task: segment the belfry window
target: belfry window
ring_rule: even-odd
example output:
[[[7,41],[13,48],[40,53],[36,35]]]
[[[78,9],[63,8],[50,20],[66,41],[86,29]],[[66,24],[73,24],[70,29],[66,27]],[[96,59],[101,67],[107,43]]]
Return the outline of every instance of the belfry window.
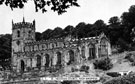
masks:
[[[20,31],[18,29],[17,33],[17,37],[20,37]]]
[[[19,40],[16,42],[18,46],[19,44],[20,46],[20,41]]]
[[[29,37],[31,36],[31,32],[30,29],[28,33]]]
[[[24,72],[25,68],[25,64],[23,60],[21,60],[21,71]]]

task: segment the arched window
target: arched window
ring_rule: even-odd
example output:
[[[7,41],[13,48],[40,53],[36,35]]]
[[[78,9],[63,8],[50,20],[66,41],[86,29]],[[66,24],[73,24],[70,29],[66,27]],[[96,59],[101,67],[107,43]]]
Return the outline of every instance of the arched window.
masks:
[[[96,53],[95,55],[95,49],[94,45],[90,44],[89,47],[89,55],[88,59],[90,60],[95,58],[96,56],[95,57]]]
[[[100,44],[100,48],[99,46],[100,49],[99,50],[100,54],[99,52],[100,56],[100,57],[105,56],[109,55],[108,54],[107,47],[107,40],[104,38],[102,38]]]
[[[71,50],[69,52],[68,50],[69,58],[69,62],[66,64],[68,65],[72,64],[75,60],[74,56],[74,52],[75,51]]]
[[[85,46],[83,46],[81,52],[82,50],[82,58],[85,58]]]
[[[17,33],[17,37],[20,37],[20,31],[18,29]]]
[[[61,67],[61,53],[59,52],[55,53],[57,54],[57,65],[60,65]]]
[[[23,60],[21,60],[21,71],[24,72],[25,68],[25,64]]]
[[[37,66],[40,70],[41,66],[41,56],[37,55]]]
[[[45,67],[49,67],[50,62],[50,58],[48,54],[45,55],[46,59]]]

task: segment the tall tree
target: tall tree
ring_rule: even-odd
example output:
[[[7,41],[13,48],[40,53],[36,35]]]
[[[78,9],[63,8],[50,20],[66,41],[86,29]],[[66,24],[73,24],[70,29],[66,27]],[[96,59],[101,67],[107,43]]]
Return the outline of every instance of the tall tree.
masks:
[[[1,36],[0,37],[0,67],[1,65],[4,70],[6,69],[10,69],[10,66],[11,62],[10,64],[11,60],[10,57],[11,59],[11,39],[12,41],[11,36],[10,34],[6,34]]]
[[[80,38],[85,37],[86,34],[84,28],[85,30],[86,23],[82,22],[81,22],[75,27],[76,35],[79,39]]]
[[[36,32],[35,34],[35,38],[37,42],[38,41],[42,40],[41,35],[41,33],[40,32]]]
[[[103,33],[108,34],[107,31],[107,26],[104,22],[103,20],[97,20],[93,25],[92,27],[93,31],[94,34],[97,35],[98,35],[102,32],[105,32]]]
[[[69,25],[65,27],[63,31],[65,37],[66,36],[70,34],[73,35],[74,33],[73,34],[74,30],[74,27],[70,25]]]
[[[43,40],[47,40],[50,39],[51,33],[53,30],[49,29],[48,29],[43,32],[42,33],[41,37]]]
[[[63,36],[63,32],[62,28],[58,27],[56,27],[51,33],[50,37],[53,39],[54,38],[59,38]]]
[[[110,35],[108,35],[111,41],[111,44],[116,45],[116,43],[119,43],[117,42],[119,38],[123,38],[123,29],[125,29],[121,27],[121,23],[120,19],[116,16],[114,16],[110,18],[109,21],[108,30],[109,28],[108,34]]]
[[[120,25],[120,18],[119,20],[118,16],[113,16],[115,17],[111,17],[109,20],[109,25],[114,25],[112,26],[119,25]]]
[[[124,28],[124,36],[126,39],[125,40],[129,43],[133,42],[132,41],[131,37],[132,39],[132,35],[131,35],[133,27],[135,27],[135,5],[133,5],[130,7],[128,12],[124,12],[121,17],[122,21],[122,24]]]

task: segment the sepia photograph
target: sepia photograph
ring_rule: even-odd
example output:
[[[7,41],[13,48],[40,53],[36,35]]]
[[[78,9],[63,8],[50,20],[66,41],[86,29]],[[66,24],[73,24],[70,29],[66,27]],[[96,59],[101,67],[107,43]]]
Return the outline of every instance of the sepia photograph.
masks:
[[[0,0],[0,84],[135,84],[135,0]]]

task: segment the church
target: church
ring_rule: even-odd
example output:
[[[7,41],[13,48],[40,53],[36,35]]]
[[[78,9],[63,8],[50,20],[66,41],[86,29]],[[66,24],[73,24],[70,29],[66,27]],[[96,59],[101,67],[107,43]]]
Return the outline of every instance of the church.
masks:
[[[26,22],[24,18],[22,22],[14,23],[12,20],[12,55],[11,60],[12,72],[10,71],[12,81],[24,79],[24,80],[27,79],[27,82],[28,82],[28,78],[30,80],[34,80],[35,76],[37,78],[47,76],[48,73],[50,75],[55,73],[55,75],[63,74],[66,72],[72,72],[71,68],[67,69],[68,66],[74,67],[75,66],[78,64],[82,64],[84,62],[93,60],[98,58],[110,56],[111,54],[111,47],[109,39],[108,39],[104,33],[101,33],[99,36],[84,38],[77,39],[79,38],[74,38],[70,35],[69,35],[64,38],[50,39],[48,40],[36,41],[35,36],[35,23],[36,25],[35,19],[31,24],[30,22]],[[41,83],[26,83],[27,84],[39,84]],[[20,83],[10,83],[11,84],[20,84]],[[22,84],[26,84],[25,83],[21,83]]]

